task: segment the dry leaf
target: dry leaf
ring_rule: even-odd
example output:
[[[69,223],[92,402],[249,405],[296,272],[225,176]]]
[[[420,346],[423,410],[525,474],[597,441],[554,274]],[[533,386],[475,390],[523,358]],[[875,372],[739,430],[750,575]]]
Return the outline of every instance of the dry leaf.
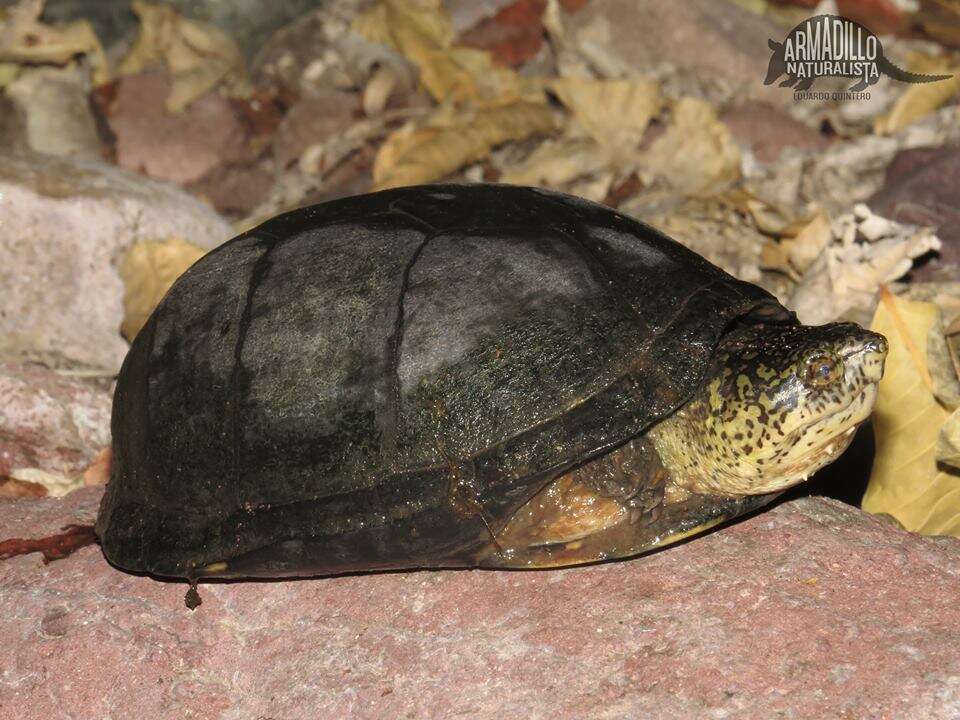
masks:
[[[52,473],[38,468],[15,468],[10,473],[10,478],[18,481],[35,484],[44,487],[48,496],[53,497],[61,497],[83,486],[82,478],[70,478],[56,473]]]
[[[673,108],[672,121],[666,132],[652,146],[642,159],[642,164],[646,171],[663,178],[675,189],[688,195],[717,194],[740,177],[740,151],[727,127],[717,119],[716,111],[709,103],[695,98],[681,98]]]
[[[40,18],[44,4],[44,0],[23,0],[7,10],[0,9],[0,62],[65,65],[78,55],[88,55],[91,61],[94,83],[99,85],[110,81],[110,75],[107,59],[101,44],[89,22],[85,19],[57,27],[41,23]]]
[[[878,135],[892,135],[921,118],[931,113],[947,103],[960,89],[960,67],[952,67],[942,58],[925,57],[912,64],[912,71],[934,75],[952,74],[950,79],[911,85],[900,95],[889,111],[877,119],[874,126],[874,132]]]
[[[791,262],[791,254],[793,247],[793,239],[787,239],[776,241],[768,238],[761,250],[760,265],[761,269],[782,272],[795,282],[799,282],[801,278]]]
[[[928,334],[937,320],[938,310],[934,304],[900,299],[884,289],[871,328],[887,336],[890,346],[884,376],[880,383],[874,415],[876,454],[872,473],[863,501],[863,508],[872,513],[890,514],[909,530],[926,534],[948,534],[960,536],[960,476],[937,465],[937,448],[940,434],[949,414],[935,399],[932,380],[926,363]]]
[[[21,555],[37,552],[42,552],[44,564],[55,560],[65,558],[82,547],[96,543],[97,539],[93,526],[71,524],[62,528],[62,532],[41,538],[12,538],[0,540],[0,561]]]
[[[38,498],[47,496],[47,490],[44,486],[37,483],[20,480],[10,477],[0,476],[0,498],[14,499],[25,498]]]
[[[17,79],[20,71],[20,65],[12,62],[0,62],[0,90],[2,90]]]
[[[100,451],[88,467],[83,471],[82,478],[84,486],[89,486],[106,485],[109,479],[112,460],[112,450],[109,445]]]
[[[795,289],[789,304],[797,313],[801,321],[807,324],[819,324],[835,320],[852,311],[869,311],[873,306],[878,288],[884,283],[898,279],[911,270],[913,259],[941,246],[940,240],[928,229],[895,222],[874,214],[867,206],[858,203],[852,212],[839,216],[831,226],[833,239],[822,251]]]
[[[936,458],[938,462],[943,463],[955,469],[960,471],[960,410],[955,410],[949,416],[940,430],[936,450]]]
[[[222,83],[228,86],[234,95],[244,95],[248,92],[243,57],[236,43],[225,33],[215,26],[182,18],[172,7],[134,0],[132,7],[140,19],[140,34],[120,64],[120,74],[137,74],[151,67],[165,65],[170,72],[172,87],[165,105],[170,112],[179,112],[195,100]]]
[[[504,183],[553,187],[560,187],[580,177],[600,173],[610,165],[610,153],[591,139],[581,138],[565,138],[558,140],[549,140],[544,142],[519,164],[504,169],[500,179]]]
[[[552,110],[547,104],[521,101],[501,106],[454,112],[448,107],[441,108],[424,126],[410,124],[393,133],[381,146],[374,163],[373,174],[375,190],[429,182],[443,177],[463,166],[486,157],[493,148],[508,141],[520,140],[538,134],[550,134],[556,129]]]
[[[793,266],[801,275],[807,271],[819,255],[833,239],[830,220],[826,213],[820,212],[793,238],[790,244],[790,261]]]
[[[631,154],[640,142],[652,118],[661,111],[662,103],[658,83],[650,80],[635,79],[595,80],[584,78],[565,78],[552,81],[551,87],[585,133],[599,144],[619,154]]]
[[[156,306],[177,278],[207,251],[179,238],[171,238],[164,241],[141,241],[132,246],[118,263],[118,272],[125,285],[124,302],[124,319],[120,331],[127,340],[132,341]]]
[[[422,84],[438,102],[473,100],[488,103],[522,99],[535,100],[543,95],[537,82],[522,78],[511,70],[495,64],[487,51],[451,46],[455,35],[451,22],[439,0],[382,0],[357,18],[353,26],[353,30],[368,40],[391,46],[419,67]]]

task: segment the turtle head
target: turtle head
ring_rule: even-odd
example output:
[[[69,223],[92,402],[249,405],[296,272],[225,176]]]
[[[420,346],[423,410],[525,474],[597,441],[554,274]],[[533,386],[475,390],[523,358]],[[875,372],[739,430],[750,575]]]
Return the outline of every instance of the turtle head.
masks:
[[[849,444],[858,425],[870,417],[888,346],[884,337],[848,322],[819,326],[755,326],[732,333],[719,345],[712,368],[697,395],[677,412],[654,428],[653,436],[663,460],[679,486],[693,492],[726,495],[753,495],[781,490],[799,482],[838,457]]]

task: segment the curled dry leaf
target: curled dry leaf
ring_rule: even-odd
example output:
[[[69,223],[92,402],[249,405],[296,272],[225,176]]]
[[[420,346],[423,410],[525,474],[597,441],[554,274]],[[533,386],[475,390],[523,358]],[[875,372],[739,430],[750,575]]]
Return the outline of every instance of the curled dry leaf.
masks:
[[[761,266],[765,269],[783,272],[796,282],[800,281],[803,275],[833,238],[830,221],[826,213],[820,212],[792,237],[784,237],[780,241],[768,240],[762,249]],[[766,207],[762,202],[756,201],[749,201],[757,206]],[[781,233],[789,229],[782,227]]]
[[[873,421],[877,448],[872,472],[862,505],[868,512],[889,514],[909,530],[926,534],[946,534],[960,536],[960,473],[937,463],[937,451],[942,429],[950,414],[936,400],[926,357],[929,332],[937,320],[938,311],[935,304],[902,299],[884,289],[871,328],[887,336],[890,346],[884,376],[880,383]]]
[[[740,150],[726,126],[718,120],[716,110],[708,102],[688,97],[679,100],[673,107],[672,120],[664,135],[656,140],[641,161],[645,172],[664,179],[674,189],[688,195],[716,195],[740,178]]]
[[[869,311],[874,304],[878,288],[884,283],[898,279],[909,271],[914,258],[941,247],[940,240],[928,229],[895,222],[874,214],[865,205],[857,204],[852,212],[840,215],[831,226],[832,239],[819,255],[795,289],[790,304],[804,324],[819,324],[832,321],[853,311]]]
[[[23,0],[6,10],[0,8],[0,63],[17,63],[65,65],[78,55],[86,55],[90,58],[95,84],[102,84],[111,80],[108,63],[102,46],[89,22],[84,20],[57,27],[41,23],[40,18],[44,5],[44,0]]]
[[[198,259],[205,254],[205,250],[180,238],[172,238],[162,241],[141,241],[132,246],[118,263],[118,272],[125,285],[124,302],[124,319],[120,331],[127,340],[132,341],[153,310],[177,278]]]
[[[243,58],[237,44],[223,31],[212,25],[185,19],[169,6],[134,0],[132,6],[140,20],[140,32],[137,39],[121,62],[120,73],[126,75],[138,74],[149,68],[161,65],[166,66],[171,76],[172,87],[166,102],[167,111],[178,112],[212,89],[222,84],[236,95],[245,95],[249,92]]]
[[[555,122],[552,110],[544,103],[518,101],[504,105],[454,112],[450,106],[441,107],[424,125],[410,124],[393,133],[380,148],[373,165],[374,190],[424,183],[439,179],[465,165],[486,157],[493,148],[508,141],[521,140],[534,135],[546,135],[555,131]]]
[[[889,111],[877,119],[874,125],[874,132],[879,135],[892,135],[916,121],[940,108],[953,98],[960,90],[960,66],[946,62],[943,58],[920,57],[912,64],[913,71],[933,75],[952,75],[951,78],[933,82],[912,84],[898,97]]]
[[[418,67],[422,84],[437,102],[460,101],[500,102],[521,99],[536,100],[543,95],[538,83],[523,79],[511,70],[495,64],[489,52],[452,45],[455,34],[451,23],[439,0],[382,0],[357,18],[353,26],[353,30],[368,40],[391,46]]]

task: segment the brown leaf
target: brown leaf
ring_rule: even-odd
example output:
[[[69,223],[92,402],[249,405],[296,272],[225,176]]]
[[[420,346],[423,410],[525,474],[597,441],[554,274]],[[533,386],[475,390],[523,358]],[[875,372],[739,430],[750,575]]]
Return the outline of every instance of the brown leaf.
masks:
[[[82,547],[96,543],[97,539],[93,526],[71,524],[62,528],[64,532],[40,538],[25,539],[21,538],[13,538],[0,541],[0,560],[5,560],[17,556],[37,552],[42,552],[44,564],[56,560],[65,558]]]
[[[89,486],[106,485],[109,480],[112,460],[112,450],[109,445],[100,451],[91,463],[84,471],[82,477],[84,486]]]
[[[125,285],[124,304],[124,319],[120,329],[124,337],[132,341],[156,306],[176,279],[197,260],[205,254],[205,250],[179,238],[171,238],[163,241],[140,241],[128,250],[118,265],[118,272]]]
[[[46,497],[48,493],[46,488],[41,484],[37,483],[4,476],[0,476],[0,498],[33,498]]]

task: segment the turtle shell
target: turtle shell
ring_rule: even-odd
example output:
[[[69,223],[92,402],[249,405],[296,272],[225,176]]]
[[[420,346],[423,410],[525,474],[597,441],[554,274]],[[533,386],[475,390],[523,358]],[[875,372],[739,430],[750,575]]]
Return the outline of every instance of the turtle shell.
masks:
[[[211,251],[178,279],[136,338],[119,374],[113,408],[113,469],[96,527],[107,557],[121,568],[180,578],[212,574],[251,576],[309,575],[384,568],[476,565],[491,544],[491,533],[560,473],[632,439],[687,400],[699,386],[721,334],[739,319],[791,322],[793,317],[764,290],[729,275],[649,226],[586,200],[536,189],[501,185],[431,185],[390,190],[303,208],[275,218]],[[673,512],[658,533],[681,531],[684,518]],[[719,503],[712,514],[725,517],[747,507]]]

